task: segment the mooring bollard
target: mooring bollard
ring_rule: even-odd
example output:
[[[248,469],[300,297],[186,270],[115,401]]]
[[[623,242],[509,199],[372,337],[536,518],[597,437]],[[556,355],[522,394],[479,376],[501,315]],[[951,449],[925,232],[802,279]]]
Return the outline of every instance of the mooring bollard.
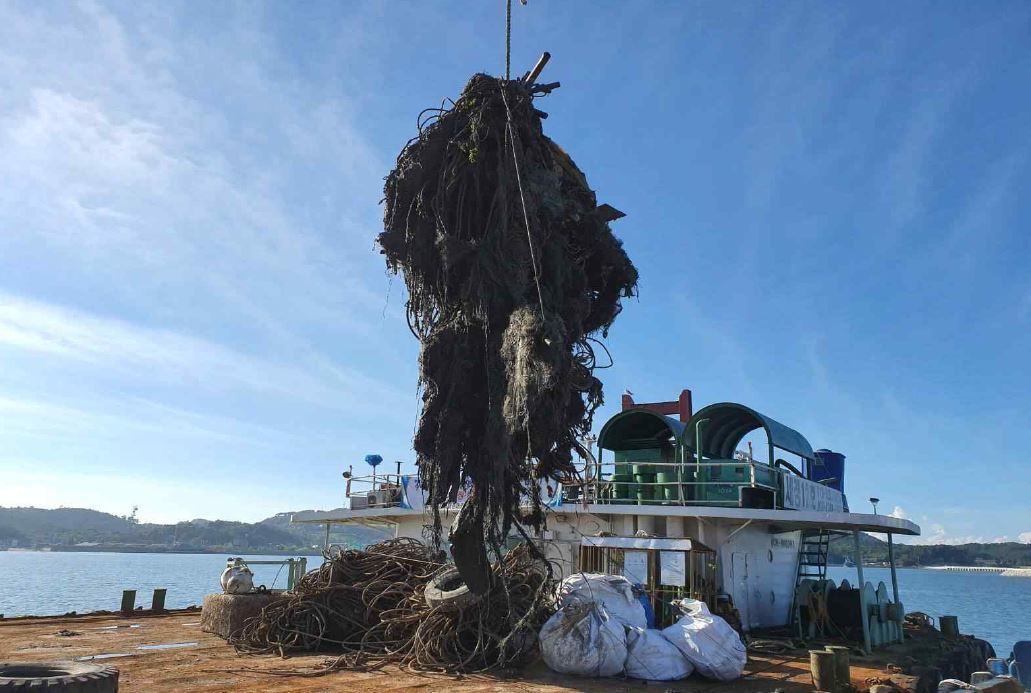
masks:
[[[951,615],[942,615],[939,619],[940,630],[943,636],[950,638],[957,638],[960,634],[958,626],[958,617]]]
[[[135,607],[136,590],[124,590],[123,592],[121,604],[121,614],[127,616],[133,614]]]
[[[835,672],[835,666],[834,653],[824,650],[810,650],[810,665],[813,684],[815,689],[819,691],[834,692],[838,690]]]
[[[974,685],[990,680],[994,677],[993,673],[988,671],[980,671],[976,672],[971,672],[970,683]]]
[[[1008,674],[1008,666],[1005,659],[996,657],[997,658],[989,658],[986,663],[989,670],[996,676]]]
[[[167,589],[165,588],[155,588],[153,592],[151,610],[157,612],[165,610],[165,601]]]
[[[835,673],[835,678],[837,685],[836,690],[842,693],[847,693],[851,686],[850,663],[850,648],[846,646],[831,645],[824,648],[833,654],[833,666]]]

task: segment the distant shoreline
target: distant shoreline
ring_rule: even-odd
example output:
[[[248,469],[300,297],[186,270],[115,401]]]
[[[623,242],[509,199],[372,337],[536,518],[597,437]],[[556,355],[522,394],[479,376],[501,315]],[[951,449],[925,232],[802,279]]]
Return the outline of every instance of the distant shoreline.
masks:
[[[12,553],[114,553],[137,554],[219,555],[228,556],[264,555],[273,556],[316,556],[320,554],[321,550],[311,549],[293,551],[283,550],[269,550],[249,548],[237,549],[166,548],[141,546],[137,547],[113,547],[107,546],[73,547],[61,546],[63,547],[25,548],[10,548],[1,550]]]

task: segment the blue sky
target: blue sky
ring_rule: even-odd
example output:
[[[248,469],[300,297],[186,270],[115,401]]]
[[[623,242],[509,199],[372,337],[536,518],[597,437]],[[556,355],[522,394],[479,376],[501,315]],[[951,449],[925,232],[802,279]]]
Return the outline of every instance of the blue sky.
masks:
[[[418,409],[415,342],[403,322],[403,283],[388,276],[372,242],[380,227],[381,182],[424,108],[458,93],[471,72],[503,70],[502,3],[29,3],[4,3],[0,20],[0,505],[84,505],[122,514],[138,503],[143,520],[168,521],[204,516],[252,520],[283,510],[341,505],[341,471],[370,452],[407,462]],[[804,432],[813,444],[847,454],[846,487],[855,509],[869,496],[924,526],[923,542],[1031,538],[1031,425],[1031,233],[1031,43],[1031,7],[1023,3],[531,3],[514,8],[513,64],[520,73],[546,48],[554,56],[545,76],[564,85],[543,103],[546,131],[571,153],[603,200],[629,214],[614,226],[642,275],[640,299],[629,301],[608,342],[616,363],[604,376],[612,414],[625,387],[640,400],[671,399],[690,386],[698,406],[723,399],[747,403]]]

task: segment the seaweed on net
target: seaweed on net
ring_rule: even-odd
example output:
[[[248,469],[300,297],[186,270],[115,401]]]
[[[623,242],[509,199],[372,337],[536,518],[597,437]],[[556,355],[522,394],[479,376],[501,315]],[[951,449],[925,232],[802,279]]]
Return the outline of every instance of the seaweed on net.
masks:
[[[452,552],[463,577],[477,593],[486,589],[488,549],[497,557],[510,530],[540,529],[545,521],[540,482],[574,476],[573,460],[602,400],[602,386],[594,374],[596,336],[604,336],[621,309],[621,299],[635,295],[638,273],[611,231],[584,176],[566,153],[545,135],[530,86],[477,73],[450,108],[431,109],[417,136],[405,146],[386,180],[384,230],[377,239],[390,271],[402,273],[408,290],[407,315],[410,328],[421,344],[420,376],[422,411],[414,441],[421,484],[433,514],[432,539],[440,546],[443,510],[463,489],[470,492],[451,531]]]

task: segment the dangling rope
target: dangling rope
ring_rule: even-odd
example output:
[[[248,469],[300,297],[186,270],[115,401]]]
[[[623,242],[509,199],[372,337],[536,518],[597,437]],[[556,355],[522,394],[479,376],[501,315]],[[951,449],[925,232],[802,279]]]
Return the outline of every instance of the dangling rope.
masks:
[[[531,263],[539,301],[541,319],[545,319],[545,313],[538,269],[533,243],[527,206],[521,176],[515,138],[516,138],[512,122],[512,116],[503,84],[501,88],[501,93],[506,112],[506,122],[507,138],[511,148],[524,222],[526,229]]]

